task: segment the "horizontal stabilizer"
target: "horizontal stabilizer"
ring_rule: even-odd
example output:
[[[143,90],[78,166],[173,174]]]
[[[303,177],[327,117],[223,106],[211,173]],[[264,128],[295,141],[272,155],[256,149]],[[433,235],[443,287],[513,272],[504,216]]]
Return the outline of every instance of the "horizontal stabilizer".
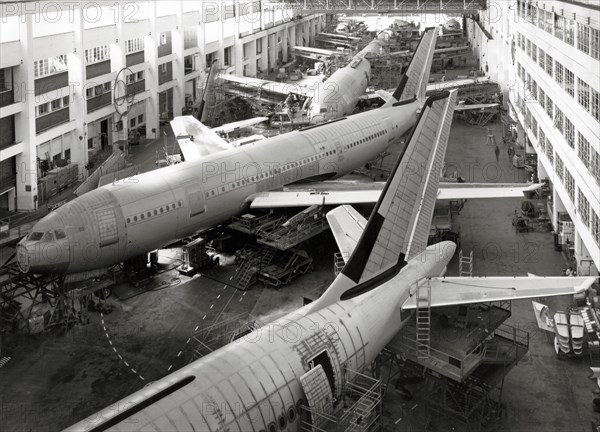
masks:
[[[332,205],[376,203],[385,184],[381,182],[362,183],[321,182],[317,188],[312,183],[310,187],[303,188],[298,185],[288,190],[258,193],[248,199],[252,201],[251,208],[269,208],[300,207],[314,205]],[[539,184],[507,183],[453,183],[439,183],[437,194],[437,200],[477,199],[500,198],[523,198],[525,192],[536,190],[543,185]]]
[[[234,148],[211,129],[204,125],[193,116],[181,116],[173,119],[170,123],[175,136],[177,140],[184,158],[187,161],[197,160],[208,155]]]
[[[431,291],[431,307],[437,307],[464,304],[481,303],[542,297],[576,294],[589,288],[595,281],[596,277],[566,277],[562,276],[504,277],[453,277],[433,278],[429,279]],[[402,309],[416,309],[416,295],[411,295],[404,304]]]
[[[255,118],[247,119],[243,120],[225,124],[211,129],[214,133],[231,133],[237,129],[241,129],[247,127],[253,126],[263,122],[268,121],[268,117],[253,117]]]
[[[351,206],[342,205],[327,213],[327,219],[343,259],[346,262],[354,250],[359,239],[368,221]]]

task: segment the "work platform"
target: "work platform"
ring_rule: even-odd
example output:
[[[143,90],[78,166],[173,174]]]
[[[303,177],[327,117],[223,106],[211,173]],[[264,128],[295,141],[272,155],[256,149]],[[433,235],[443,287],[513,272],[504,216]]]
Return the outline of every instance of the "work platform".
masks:
[[[480,10],[486,10],[486,0],[480,0],[366,0],[285,0],[282,2],[288,4],[291,8],[300,9],[305,13],[350,13],[348,14],[371,13],[407,14],[426,13],[463,14],[476,13]]]
[[[465,382],[481,365],[501,364],[505,374],[528,352],[529,342],[528,333],[502,323],[511,316],[510,302],[488,304],[484,303],[470,306],[431,308],[429,357],[420,356],[418,350],[416,320],[410,320],[388,345],[388,349],[405,357],[424,367],[458,382]]]

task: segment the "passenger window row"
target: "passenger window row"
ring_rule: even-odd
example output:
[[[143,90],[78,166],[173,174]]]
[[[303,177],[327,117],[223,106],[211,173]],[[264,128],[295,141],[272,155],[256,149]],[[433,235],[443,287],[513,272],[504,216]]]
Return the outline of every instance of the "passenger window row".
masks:
[[[269,179],[277,175],[319,160],[338,153],[335,149],[333,150],[327,151],[314,156],[309,157],[296,162],[291,162],[281,167],[238,181],[228,183],[227,185],[218,187],[205,192],[205,197],[209,199],[219,195],[229,190],[233,190],[259,181]]]
[[[152,210],[145,211],[127,218],[126,220],[127,224],[144,220],[149,219],[156,216],[161,215],[170,211],[174,210],[179,207],[182,207],[182,201],[178,201],[177,203],[172,203],[161,206],[156,208]]]
[[[387,133],[387,129],[385,129],[375,133],[350,144],[346,146],[346,149],[352,148],[364,143],[377,137],[381,137]]]

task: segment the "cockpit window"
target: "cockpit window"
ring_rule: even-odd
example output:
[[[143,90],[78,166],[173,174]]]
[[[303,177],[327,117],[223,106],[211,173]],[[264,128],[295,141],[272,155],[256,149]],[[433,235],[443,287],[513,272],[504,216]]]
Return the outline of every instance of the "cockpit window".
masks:
[[[33,232],[29,234],[28,239],[28,240],[33,241],[38,241],[42,239],[43,235],[43,233],[41,232]]]
[[[44,234],[42,241],[53,241],[55,240],[54,233],[53,231],[49,231]]]
[[[57,239],[62,239],[66,238],[66,234],[65,234],[64,230],[60,229],[56,229],[58,230],[55,230],[55,234]]]
[[[328,112],[328,110],[325,106],[324,108],[320,108],[320,113],[324,113]]]

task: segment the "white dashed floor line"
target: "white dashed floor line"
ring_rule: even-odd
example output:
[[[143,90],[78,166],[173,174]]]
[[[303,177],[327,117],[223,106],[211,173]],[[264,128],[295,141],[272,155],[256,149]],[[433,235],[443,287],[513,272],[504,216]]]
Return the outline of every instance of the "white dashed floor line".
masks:
[[[129,365],[129,364],[117,350],[113,343],[111,339],[104,321],[103,313],[101,313],[102,326],[109,344],[118,357],[124,364],[127,367],[136,375],[143,381],[145,381],[145,378],[141,375],[133,368]]]

